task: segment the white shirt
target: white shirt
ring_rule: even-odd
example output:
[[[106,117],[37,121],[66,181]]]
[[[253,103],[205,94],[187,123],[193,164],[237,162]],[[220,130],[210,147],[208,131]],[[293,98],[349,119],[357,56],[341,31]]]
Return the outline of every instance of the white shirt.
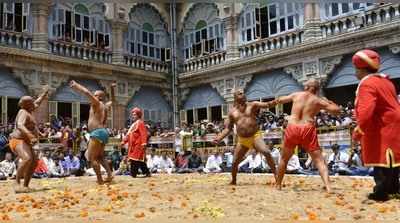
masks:
[[[288,171],[292,171],[302,169],[301,165],[300,164],[299,159],[297,155],[293,154],[291,158],[290,158],[288,162],[287,169]]]
[[[224,154],[226,161],[226,165],[227,167],[231,167],[233,162],[233,154],[230,152],[228,152]]]
[[[12,175],[13,175],[16,170],[16,166],[14,162],[12,160],[10,161],[4,160],[0,162],[0,172],[1,172],[5,175],[7,176]]]
[[[147,161],[147,167],[150,169],[158,166],[160,162],[160,157],[156,155],[155,154],[152,158],[150,154],[148,155],[146,155]]]
[[[262,158],[260,154],[256,154],[253,158],[253,155],[248,155],[245,160],[242,161],[239,165],[239,167],[243,167],[241,166],[248,164],[250,169],[255,169],[253,168],[261,167],[262,163]]]
[[[171,159],[172,158],[166,157],[168,158],[164,159],[161,157],[159,160],[159,161],[158,165],[157,165],[159,169],[163,169],[172,168],[174,167],[174,165]]]
[[[216,169],[220,168],[221,163],[222,165],[222,160],[221,156],[210,155],[207,160],[206,167],[208,169]]]
[[[340,168],[347,168],[347,164],[349,159],[349,155],[347,153],[339,151],[335,157],[335,155],[334,153],[330,154],[329,158],[328,159],[328,163],[333,162],[334,162],[334,165],[336,165]]]

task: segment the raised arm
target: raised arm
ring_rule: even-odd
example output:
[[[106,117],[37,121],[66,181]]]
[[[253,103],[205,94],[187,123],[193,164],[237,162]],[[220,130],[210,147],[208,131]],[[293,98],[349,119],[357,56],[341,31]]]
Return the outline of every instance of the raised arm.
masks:
[[[255,111],[261,108],[269,108],[273,107],[277,105],[277,100],[272,100],[274,101],[264,102],[252,102],[253,105],[252,110]]]
[[[115,82],[111,84],[110,95],[110,102],[109,100],[106,104],[107,107],[111,107],[112,105],[115,101],[115,87],[117,86],[116,82]]]
[[[49,89],[47,85],[43,88],[43,91],[39,96],[34,102],[35,110],[39,107],[43,100],[48,97],[48,95]]]
[[[333,115],[339,115],[341,111],[341,110],[339,106],[333,102],[325,98],[321,98],[319,102],[320,103],[320,107],[328,112]]]
[[[218,134],[214,140],[214,143],[217,144],[230,133],[233,128],[234,124],[234,120],[232,115],[230,112],[227,119],[226,119],[224,124],[225,126],[224,130],[219,134]]]
[[[99,101],[88,89],[74,81],[75,80],[71,80],[70,83],[70,87],[74,90],[84,95],[89,99],[90,103],[94,106],[99,105],[100,102]]]
[[[295,93],[285,96],[281,96],[274,100],[273,102],[276,104],[284,104],[289,103],[293,101],[293,98]]]

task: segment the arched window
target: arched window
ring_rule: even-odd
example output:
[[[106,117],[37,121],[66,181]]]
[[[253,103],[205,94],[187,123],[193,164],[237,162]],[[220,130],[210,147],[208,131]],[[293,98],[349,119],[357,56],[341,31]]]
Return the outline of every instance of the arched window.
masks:
[[[87,7],[82,4],[77,4],[71,9],[57,4],[53,9],[50,18],[51,23],[50,30],[51,28],[50,38],[73,43],[82,44],[88,47],[106,48],[110,48],[110,28],[104,19],[104,15],[100,13],[90,13]]]
[[[24,3],[18,2],[20,3],[0,3],[0,29],[2,29],[17,32],[24,32],[28,31],[28,26],[29,10],[30,4],[28,3]]]
[[[163,61],[170,61],[170,48],[167,47],[167,43],[169,43],[169,38],[165,29],[164,24],[159,14],[152,8],[145,4],[137,7],[132,10],[130,15],[131,21],[129,24],[129,28],[127,36],[125,38],[127,39],[126,44],[126,51],[128,55],[134,56],[138,56]],[[148,16],[143,18],[143,15]]]
[[[357,13],[361,10],[364,10],[374,5],[373,3],[325,3],[323,8],[322,6],[321,9],[325,12],[321,14],[324,15],[324,19],[329,19],[341,16],[344,16],[353,13]]]
[[[261,5],[257,4],[247,5],[241,15],[240,20],[240,43],[246,43],[251,42],[255,40],[265,38],[276,35],[293,30],[298,27],[302,25],[303,6],[299,3],[283,2],[278,3],[273,3],[265,5]]]
[[[213,14],[212,10],[208,10],[209,5],[197,6],[199,7],[203,7],[203,9],[198,9],[193,12],[190,19],[188,17],[189,23],[194,22],[194,27],[184,31],[184,56],[186,60],[196,57],[203,56],[212,53],[224,50],[224,25],[222,21],[217,17],[217,13]],[[202,19],[203,15],[200,15],[205,8],[207,10],[211,18],[209,21]],[[201,18],[192,22],[193,18]]]

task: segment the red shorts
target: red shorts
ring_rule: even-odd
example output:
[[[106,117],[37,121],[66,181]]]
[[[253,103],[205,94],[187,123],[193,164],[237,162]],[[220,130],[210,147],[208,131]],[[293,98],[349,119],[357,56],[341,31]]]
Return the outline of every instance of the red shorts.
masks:
[[[300,146],[308,152],[313,152],[311,151],[319,150],[320,148],[318,141],[317,133],[316,128],[313,124],[289,124],[285,130],[284,139],[284,146],[287,148],[293,149],[294,148],[298,145]]]

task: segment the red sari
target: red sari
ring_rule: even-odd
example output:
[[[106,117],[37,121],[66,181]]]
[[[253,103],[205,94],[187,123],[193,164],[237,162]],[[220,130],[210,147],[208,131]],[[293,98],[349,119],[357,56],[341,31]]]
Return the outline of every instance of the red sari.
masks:
[[[138,119],[133,125],[133,126],[127,136],[125,137],[124,142],[129,144],[128,145],[128,159],[137,161],[141,161],[144,162],[145,160],[145,156],[147,141],[147,130],[143,121],[144,120]]]

